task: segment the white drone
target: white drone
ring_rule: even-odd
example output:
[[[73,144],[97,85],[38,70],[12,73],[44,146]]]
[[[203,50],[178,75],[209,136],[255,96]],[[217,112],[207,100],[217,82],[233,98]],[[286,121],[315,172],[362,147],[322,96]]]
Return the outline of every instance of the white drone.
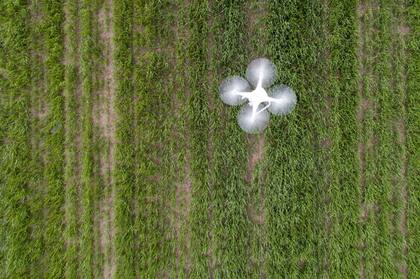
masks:
[[[267,111],[267,110],[276,115],[285,115],[291,112],[294,108],[297,101],[297,97],[292,89],[284,85],[277,85],[270,88],[267,93],[265,88],[269,87],[274,83],[276,75],[276,68],[274,64],[266,58],[259,58],[252,61],[248,66],[246,72],[246,79],[239,76],[231,76],[222,81],[219,90],[222,101],[227,104],[234,106],[243,104],[248,99],[248,104],[242,108],[238,115],[238,124],[246,133],[261,133],[267,126],[271,115]],[[252,91],[251,84],[254,88]]]

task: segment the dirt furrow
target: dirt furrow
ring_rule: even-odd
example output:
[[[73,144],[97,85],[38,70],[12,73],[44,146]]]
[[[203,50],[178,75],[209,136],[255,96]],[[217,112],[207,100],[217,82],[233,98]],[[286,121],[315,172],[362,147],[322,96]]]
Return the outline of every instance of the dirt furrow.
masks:
[[[98,127],[99,151],[100,154],[98,159],[101,184],[99,208],[97,215],[97,220],[99,228],[99,236],[98,243],[100,252],[103,256],[102,274],[104,278],[113,278],[115,273],[115,252],[113,242],[115,234],[114,227],[114,220],[115,216],[114,207],[114,201],[115,193],[113,180],[114,158],[115,134],[115,124],[116,118],[114,108],[115,88],[113,55],[114,51],[113,18],[113,0],[106,0],[100,8],[98,12],[98,24],[99,38],[101,42],[101,57],[103,60],[98,78],[100,81],[100,88],[97,93],[98,97],[96,106],[95,123]]]
[[[265,196],[264,173],[264,165],[265,163],[264,156],[265,136],[262,134],[258,136],[248,136],[248,147],[249,151],[247,168],[245,174],[245,182],[250,186],[248,204],[246,209],[248,218],[252,224],[251,229],[251,241],[249,265],[252,274],[261,278],[265,278],[266,274],[265,261],[266,256],[262,248],[265,244],[266,225],[265,206]],[[251,1],[246,7],[246,24],[247,28],[246,32],[251,35],[247,41],[247,51],[246,55],[248,59],[248,63],[255,58],[268,56],[266,47],[268,43],[269,37],[265,23],[267,12],[266,2],[262,1]]]
[[[174,173],[180,173],[174,180],[179,181],[176,185],[175,195],[174,214],[173,218],[175,233],[175,269],[177,276],[182,277],[189,276],[191,268],[190,249],[190,231],[188,227],[189,223],[189,218],[191,206],[191,190],[192,185],[191,176],[191,171],[189,163],[190,159],[187,144],[190,140],[188,138],[188,133],[181,132],[186,130],[185,119],[185,93],[188,89],[182,84],[181,80],[185,78],[181,70],[184,64],[183,54],[183,44],[186,40],[186,31],[180,10],[184,9],[186,4],[182,0],[177,2],[177,10],[174,16],[177,20],[173,27],[172,33],[176,42],[173,47],[176,54],[171,62],[172,67],[179,70],[175,71],[177,74],[173,77],[174,81],[173,86],[174,94],[172,94],[172,107],[175,117],[172,130],[177,140],[173,143],[176,150],[181,150],[182,158],[180,163],[175,166]],[[182,138],[182,143],[178,140]]]
[[[362,223],[366,221],[368,217],[368,209],[364,201],[364,197],[366,189],[366,143],[363,137],[360,135],[364,133],[364,120],[366,111],[371,108],[370,103],[366,96],[365,87],[366,87],[365,80],[365,76],[367,71],[366,66],[366,60],[367,52],[365,44],[367,33],[365,21],[366,19],[367,5],[366,1],[362,0],[359,4],[357,9],[358,23],[358,38],[357,55],[359,63],[359,84],[358,97],[359,103],[357,113],[357,120],[359,124],[359,142],[358,146],[359,170],[359,180],[361,195],[361,219]],[[360,260],[360,278],[366,278],[365,262],[366,260],[362,252]],[[361,249],[364,249],[366,243],[361,243]]]
[[[396,93],[396,106],[399,116],[394,121],[393,126],[396,136],[395,145],[399,154],[399,160],[398,169],[395,175],[394,187],[395,191],[394,201],[397,205],[398,211],[396,215],[395,225],[396,233],[401,235],[401,251],[396,251],[397,259],[400,271],[404,279],[408,277],[408,267],[406,259],[408,254],[407,237],[408,231],[407,222],[408,200],[407,163],[408,165],[407,154],[407,130],[406,126],[407,112],[406,104],[407,102],[407,58],[406,41],[411,29],[407,26],[404,12],[405,6],[405,1],[397,1],[396,6],[394,11],[395,15],[395,21],[393,26],[394,52],[393,68],[395,72],[393,83],[394,90]]]
[[[188,276],[190,272],[190,242],[189,240],[190,236],[188,227],[191,201],[191,184],[192,186],[190,168],[188,162],[188,156],[185,159],[185,166],[182,172],[184,174],[184,178],[183,182],[177,184],[175,196],[175,207],[174,211],[176,215],[175,220],[174,229],[175,227],[175,237],[177,241],[175,249],[175,254],[176,258],[175,263],[175,267],[178,275]]]

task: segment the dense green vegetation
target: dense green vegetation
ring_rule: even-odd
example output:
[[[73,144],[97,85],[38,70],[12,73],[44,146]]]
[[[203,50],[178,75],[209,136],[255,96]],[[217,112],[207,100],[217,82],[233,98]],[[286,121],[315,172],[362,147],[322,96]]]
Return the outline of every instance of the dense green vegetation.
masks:
[[[43,7],[32,2],[30,8],[31,14],[31,24],[30,28],[31,38],[30,46],[31,60],[31,87],[30,91],[31,113],[31,167],[33,170],[31,174],[30,185],[30,201],[28,200],[30,207],[31,244],[32,248],[31,253],[31,265],[30,276],[35,278],[43,276],[43,254],[45,217],[44,210],[45,185],[44,172],[45,161],[44,158],[44,132],[42,128],[46,124],[45,109],[45,99],[42,97],[45,90],[45,73],[44,56],[42,48],[44,44],[44,38],[43,25],[46,19],[41,16],[35,19],[33,15],[37,14],[44,15]]]
[[[67,40],[65,41],[68,45],[68,50],[66,56],[67,63],[65,71],[65,87],[64,92],[65,100],[65,116],[66,120],[65,135],[65,144],[67,160],[64,173],[65,174],[66,192],[65,196],[66,202],[66,220],[65,235],[67,248],[65,254],[65,274],[66,278],[76,278],[78,270],[78,251],[79,247],[78,242],[78,200],[77,202],[79,186],[78,173],[77,167],[78,165],[77,145],[76,141],[78,134],[78,122],[79,118],[77,105],[78,75],[78,40],[77,35],[79,7],[77,1],[73,0],[68,0],[65,4],[64,8],[66,17],[64,30]]]
[[[165,82],[169,76],[170,63],[173,63],[170,57],[173,46],[173,39],[169,39],[170,34],[168,30],[173,23],[170,17],[164,17],[164,12],[172,8],[169,1],[135,1],[134,14],[136,28],[133,34],[135,60],[133,82],[135,100],[139,100],[134,108],[135,185],[135,197],[132,201],[134,210],[134,229],[136,242],[135,247],[136,254],[134,264],[137,275],[142,278],[158,278],[170,273],[173,266],[169,269],[174,259],[171,225],[165,222],[170,210],[169,205],[170,201],[174,199],[176,183],[170,166],[177,163],[170,156],[175,155],[177,151],[171,148],[175,140],[171,138],[171,126],[174,116],[171,109],[172,100],[174,93],[171,81]]]
[[[94,16],[94,9],[95,1],[87,0],[83,0],[80,4],[80,11],[81,55],[80,69],[81,79],[81,123],[82,127],[81,138],[82,151],[81,178],[81,189],[82,194],[81,205],[82,210],[81,223],[81,235],[80,250],[85,252],[81,253],[81,273],[83,278],[93,278],[94,270],[94,224],[93,220],[94,206],[94,198],[97,181],[94,176],[94,148],[95,150],[93,119],[93,100],[94,80],[93,82],[95,60],[93,55],[96,39],[93,32]]]
[[[187,69],[187,85],[186,89],[188,110],[187,112],[189,133],[189,151],[191,160],[189,162],[192,174],[191,181],[192,188],[191,217],[190,225],[191,235],[191,276],[194,277],[209,272],[209,266],[212,260],[209,256],[210,244],[210,198],[209,179],[207,171],[209,167],[207,146],[208,148],[209,123],[207,89],[209,84],[203,78],[208,68],[208,61],[206,60],[207,48],[206,39],[208,35],[208,28],[207,24],[209,15],[209,3],[206,1],[193,1],[189,7],[187,17],[187,27],[189,31],[188,44],[186,48],[187,54],[187,59],[186,63],[190,64]]]
[[[64,214],[63,206],[64,202],[64,118],[63,110],[64,106],[62,91],[63,93],[64,67],[62,63],[64,49],[62,24],[64,20],[63,3],[62,1],[47,2],[45,6],[45,22],[44,26],[45,42],[45,64],[46,74],[45,78],[46,86],[44,94],[48,113],[46,124],[43,128],[45,132],[45,165],[44,174],[46,186],[45,202],[46,216],[46,226],[44,232],[44,249],[46,257],[45,270],[45,276],[49,278],[61,278],[64,273],[64,260],[63,256],[64,250],[63,226]]]
[[[1,221],[1,232],[0,257],[3,267],[0,272],[0,276],[4,278],[16,278],[28,276],[29,272],[31,251],[30,240],[29,213],[29,207],[26,201],[29,192],[28,187],[31,171],[29,167],[30,153],[30,142],[29,95],[28,97],[30,79],[29,40],[29,31],[27,21],[29,10],[24,1],[3,1],[0,5],[1,11],[1,38],[0,45],[2,54],[0,64],[3,70],[1,81],[1,128],[0,132],[1,138],[1,159],[0,163],[1,181],[0,199]]]
[[[115,207],[116,212],[115,219],[116,233],[115,237],[116,247],[116,263],[117,267],[116,274],[116,278],[133,278],[135,274],[134,265],[134,240],[132,219],[133,209],[132,205],[130,201],[134,193],[134,157],[133,136],[132,132],[133,126],[133,114],[132,110],[133,94],[133,89],[131,81],[133,70],[133,58],[131,52],[131,38],[132,28],[131,18],[133,13],[131,1],[123,0],[115,1],[113,10],[115,31],[115,73],[117,82],[116,89],[116,101],[115,106],[118,117],[116,133],[116,144],[115,157],[116,163],[114,176],[116,188]]]
[[[211,218],[212,222],[211,230],[213,235],[215,264],[214,277],[233,277],[248,276],[249,270],[249,261],[248,256],[249,250],[249,235],[250,223],[247,217],[247,202],[249,185],[245,184],[245,179],[247,168],[247,141],[246,136],[238,127],[236,117],[239,110],[227,108],[218,100],[217,91],[221,78],[234,74],[244,74],[246,65],[250,59],[246,56],[247,32],[245,8],[246,3],[242,1],[216,1],[214,9],[211,13],[211,17],[215,16],[215,28],[211,31],[216,34],[215,39],[216,56],[221,58],[211,62],[216,64],[215,68],[221,69],[217,74],[214,82],[209,89],[212,93],[212,102],[216,111],[208,121],[215,127],[211,131],[214,149],[210,156],[214,171],[211,183],[212,190],[211,201],[214,205]],[[220,121],[216,115],[224,115],[225,121]]]
[[[0,278],[415,278],[419,278],[419,160],[418,155],[420,42],[419,38],[420,4],[414,0],[247,1],[207,0],[175,1],[109,0],[14,1],[0,1],[0,213]],[[258,135],[246,135],[237,124],[238,107],[229,107],[220,102],[218,90],[221,81],[229,75],[244,75],[248,62],[264,55],[278,67],[277,83],[291,86],[297,94],[298,106],[288,117],[272,116],[267,131]]]
[[[420,84],[418,77],[420,70],[420,42],[419,38],[420,28],[420,3],[417,1],[409,0],[407,10],[407,21],[410,31],[407,45],[408,51],[407,59],[408,69],[405,77],[407,80],[407,99],[406,103],[407,115],[407,134],[408,163],[407,170],[408,190],[408,210],[407,214],[408,222],[407,226],[409,231],[407,239],[408,246],[407,248],[409,252],[407,256],[409,276],[414,278],[420,275],[419,258],[418,256],[419,248],[417,244],[420,240],[420,235],[419,226],[420,222],[419,215],[420,206],[419,195],[419,187],[415,186],[419,184],[419,144],[418,133],[420,117],[418,108],[419,96]]]

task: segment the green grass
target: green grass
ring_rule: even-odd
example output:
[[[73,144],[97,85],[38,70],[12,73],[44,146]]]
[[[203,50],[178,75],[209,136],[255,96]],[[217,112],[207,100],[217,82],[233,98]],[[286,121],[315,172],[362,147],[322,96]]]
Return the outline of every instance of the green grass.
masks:
[[[115,77],[117,81],[116,88],[116,100],[115,107],[118,118],[116,125],[115,169],[114,171],[116,195],[115,205],[116,215],[115,219],[116,233],[115,245],[116,253],[116,278],[133,278],[135,274],[134,263],[135,254],[134,247],[134,240],[132,218],[132,205],[130,201],[134,193],[134,154],[132,130],[133,128],[133,114],[131,106],[133,99],[133,88],[131,80],[133,72],[133,59],[131,51],[131,37],[132,27],[131,18],[133,14],[133,8],[129,1],[125,0],[116,0],[113,8],[114,22],[114,31],[115,35],[114,39],[115,49],[114,57],[115,61]]]
[[[93,217],[95,205],[95,189],[98,182],[94,177],[95,166],[94,163],[94,138],[93,116],[92,112],[93,108],[93,96],[95,88],[93,83],[94,69],[94,63],[93,54],[95,37],[93,33],[93,29],[94,1],[87,0],[81,2],[80,11],[81,55],[81,88],[82,94],[81,98],[82,104],[82,113],[81,117],[82,129],[81,137],[82,145],[81,183],[82,193],[81,238],[80,249],[85,252],[81,254],[81,273],[84,278],[93,278],[94,274],[94,224]]]
[[[394,268],[392,251],[394,247],[392,241],[389,237],[391,234],[391,210],[392,202],[391,198],[392,188],[392,179],[393,171],[396,169],[389,157],[394,155],[392,152],[393,141],[393,130],[391,125],[390,125],[396,111],[392,109],[394,101],[391,94],[396,94],[392,91],[391,76],[391,53],[389,50],[391,47],[390,25],[391,13],[390,1],[383,1],[380,6],[379,13],[377,17],[378,21],[376,27],[379,31],[374,38],[375,48],[378,54],[379,59],[375,61],[373,68],[376,77],[377,91],[375,92],[374,101],[377,105],[378,113],[374,132],[378,140],[377,144],[374,148],[377,153],[377,169],[375,174],[377,183],[375,191],[377,202],[376,222],[379,232],[376,238],[377,246],[376,254],[379,250],[381,256],[376,263],[378,266],[374,274],[381,274],[382,277],[387,276],[395,278],[399,270]]]
[[[394,86],[395,94],[393,94],[393,108],[400,112],[395,116],[395,120],[393,130],[395,134],[393,145],[393,151],[398,159],[393,162],[397,171],[393,178],[397,181],[393,188],[393,208],[392,221],[394,229],[394,255],[396,267],[406,267],[405,254],[404,248],[406,240],[406,235],[401,227],[406,225],[406,221],[404,215],[406,208],[406,204],[404,200],[407,192],[407,181],[405,173],[407,153],[406,138],[406,132],[402,129],[406,126],[405,121],[407,117],[406,106],[405,107],[406,99],[405,77],[406,73],[405,66],[407,57],[406,52],[406,48],[405,35],[398,32],[393,39],[393,57],[392,61],[394,72],[392,80]],[[393,32],[398,31],[398,27],[406,25],[406,19],[404,13],[405,7],[401,5],[404,1],[393,3],[392,8],[395,12],[392,22]]]
[[[0,276],[4,278],[19,278],[28,276],[31,260],[31,253],[33,248],[30,241],[29,220],[29,207],[26,201],[29,191],[29,185],[31,170],[28,163],[31,159],[30,138],[29,99],[30,71],[29,49],[30,37],[27,21],[29,13],[28,5],[23,1],[3,1],[0,5],[1,10],[0,19],[2,25],[0,29],[1,37],[1,65],[8,79],[2,78],[1,87],[3,92],[7,92],[6,96],[2,95],[1,108],[1,128],[0,132],[1,140],[1,159],[0,163],[1,181],[0,201],[2,214],[1,221],[1,233],[0,258],[2,269]]]
[[[42,277],[44,272],[43,257],[43,252],[44,238],[43,238],[45,222],[44,208],[45,184],[44,174],[43,145],[44,134],[42,128],[45,124],[46,119],[41,116],[42,107],[44,103],[43,95],[46,86],[44,77],[45,73],[44,68],[43,57],[42,59],[44,41],[43,32],[43,25],[46,21],[41,17],[36,19],[33,14],[42,14],[43,6],[32,2],[30,6],[31,12],[30,23],[31,41],[30,47],[31,57],[31,112],[31,143],[32,147],[31,162],[33,171],[31,176],[30,189],[30,201],[27,202],[30,204],[31,215],[30,219],[31,223],[31,241],[33,248],[31,252],[31,267],[30,276],[35,278]]]
[[[415,92],[419,92],[420,84],[418,78],[420,70],[420,61],[419,57],[420,43],[419,39],[420,27],[419,21],[420,17],[420,4],[416,1],[407,1],[407,20],[410,31],[407,48],[408,46],[407,95],[407,99],[406,103],[407,109],[407,133],[408,167],[407,171],[408,183],[408,252],[407,260],[408,264],[408,276],[414,279],[420,275],[419,264],[419,249],[417,244],[420,240],[419,223],[419,211],[420,205],[419,198],[419,188],[415,185],[419,185],[419,141],[417,136],[419,124],[419,113],[417,108],[419,101],[419,95]]]
[[[273,117],[266,139],[267,144],[266,197],[268,250],[267,255],[267,276],[289,276],[303,278],[315,276],[317,270],[315,254],[317,247],[317,229],[316,206],[319,192],[312,180],[317,178],[314,172],[316,157],[313,156],[313,135],[310,127],[317,126],[313,114],[313,108],[316,104],[314,96],[314,82],[311,74],[315,65],[317,50],[317,31],[320,27],[320,17],[316,15],[320,8],[308,1],[300,2],[291,1],[278,3],[273,1],[268,4],[269,13],[268,26],[270,34],[269,48],[270,54],[278,68],[278,81],[292,87],[297,93],[299,105],[293,113],[285,118]]]
[[[382,1],[360,0],[210,1],[74,0],[25,2],[4,0],[0,5],[0,195],[0,278],[87,278],[108,277],[107,271],[116,278],[357,278],[419,278],[417,245],[419,241],[418,140],[419,4],[414,0]],[[262,135],[248,135],[241,131],[236,119],[239,109],[226,106],[219,99],[218,88],[222,80],[230,75],[244,75],[249,61],[262,55],[272,59],[278,68],[277,82],[291,86],[299,97],[296,109],[288,117],[272,116],[267,130]],[[249,171],[250,160],[260,142],[264,142],[262,159]],[[110,104],[117,115],[103,115]]]
[[[175,62],[174,77],[170,86],[173,93],[173,101],[171,109],[174,109],[174,116],[171,120],[170,125],[172,128],[172,132],[171,136],[173,141],[169,148],[172,154],[168,157],[171,161],[170,168],[173,174],[167,178],[172,179],[172,183],[177,183],[177,187],[182,187],[180,193],[175,192],[173,203],[174,210],[173,217],[179,226],[178,232],[175,229],[175,241],[172,243],[173,247],[173,252],[176,256],[173,260],[172,272],[170,276],[176,276],[180,278],[189,277],[191,272],[190,265],[193,260],[191,256],[190,237],[191,233],[190,226],[191,217],[190,210],[190,204],[191,188],[189,192],[184,188],[191,178],[189,150],[188,120],[185,116],[188,112],[189,89],[187,84],[183,81],[188,77],[183,69],[188,59],[188,54],[186,50],[188,46],[187,38],[188,34],[188,9],[182,0],[176,1],[176,9],[169,20],[173,19],[176,23],[176,30],[178,31],[173,34],[175,38],[174,49],[176,56]]]
[[[188,120],[188,128],[190,131],[190,137],[189,150],[191,158],[190,165],[192,177],[191,213],[190,227],[191,233],[191,271],[190,276],[195,277],[209,273],[209,264],[210,258],[206,255],[209,251],[210,234],[209,230],[210,226],[209,212],[210,204],[210,191],[207,171],[209,166],[207,148],[208,144],[209,116],[206,90],[208,83],[200,78],[206,74],[207,64],[206,58],[207,50],[206,40],[208,29],[207,22],[209,14],[209,5],[207,1],[192,1],[187,10],[187,25],[189,36],[186,51],[186,56],[189,64],[186,81],[188,88],[188,110],[186,115]]]
[[[357,89],[356,30],[356,1],[331,1],[329,13],[330,17],[329,26],[331,30],[329,41],[331,50],[331,59],[328,64],[331,79],[327,85],[333,96],[335,120],[333,124],[336,128],[336,137],[332,151],[334,157],[333,166],[335,177],[335,187],[330,188],[331,202],[331,216],[332,220],[329,262],[330,266],[329,273],[332,277],[337,276],[351,276],[358,273],[359,267],[360,252],[358,251],[360,243],[360,228],[359,224],[360,212],[359,204],[360,200],[360,191],[357,152],[358,141],[356,115],[357,105]]]
[[[46,265],[45,276],[51,278],[62,278],[64,270],[64,259],[62,255],[64,251],[63,224],[64,212],[63,208],[64,200],[64,161],[64,99],[62,93],[63,89],[64,71],[64,67],[61,63],[63,56],[63,32],[61,28],[64,18],[62,1],[55,1],[53,2],[45,3],[45,23],[43,31],[45,32],[45,49],[46,83],[45,98],[48,109],[47,122],[45,128],[45,139],[46,161],[44,174],[47,186],[45,201],[45,205],[47,209],[46,218],[46,226],[44,230]]]
[[[78,126],[77,103],[78,77],[79,75],[77,66],[78,58],[78,40],[77,35],[79,7],[77,1],[69,0],[65,2],[65,7],[68,17],[66,18],[64,30],[68,39],[67,58],[69,62],[65,70],[65,87],[64,91],[65,95],[66,127],[65,139],[67,158],[65,166],[65,176],[66,192],[65,197],[67,206],[66,211],[66,220],[65,235],[67,243],[65,255],[66,264],[65,271],[66,278],[77,278],[78,271],[79,255],[79,250],[78,239],[79,235],[78,218],[78,194],[79,184],[78,177],[77,146],[76,141],[78,134]]]
[[[166,48],[171,46],[167,30],[173,23],[168,18],[162,17],[162,11],[169,10],[169,1],[151,1],[147,3],[136,1],[134,19],[135,17],[134,48],[136,58],[134,68],[134,85],[136,105],[134,109],[135,117],[135,139],[136,161],[135,177],[136,191],[133,206],[137,212],[134,223],[134,230],[136,234],[136,247],[139,252],[136,256],[136,267],[138,276],[148,278],[161,277],[172,269],[169,266],[174,256],[171,246],[170,226],[159,220],[165,220],[169,202],[174,194],[176,185],[168,179],[171,175],[171,171],[168,165],[172,163],[169,158],[171,141],[169,124],[172,116],[169,112],[173,92],[166,81],[169,67],[169,59]],[[160,126],[159,130],[153,128]]]
[[[250,223],[247,217],[246,202],[248,198],[248,186],[245,182],[245,178],[247,166],[247,140],[245,135],[238,127],[236,117],[239,109],[226,108],[218,99],[218,88],[223,78],[233,74],[244,74],[248,59],[246,55],[246,47],[248,43],[246,39],[245,22],[246,18],[244,1],[215,1],[210,15],[214,24],[214,29],[210,31],[215,34],[214,42],[215,54],[219,59],[215,61],[210,59],[209,63],[214,64],[214,68],[220,70],[214,73],[216,79],[213,84],[209,84],[209,90],[211,95],[213,106],[209,108],[214,112],[209,120],[211,128],[209,132],[212,139],[212,152],[210,158],[214,173],[210,173],[211,177],[212,197],[211,225],[213,252],[215,258],[214,277],[228,277],[249,276],[249,261],[248,256]],[[203,74],[203,78],[207,79],[207,75]]]
[[[359,189],[357,182],[357,141],[355,111],[356,107],[355,79],[356,75],[355,38],[355,1],[339,2],[330,1],[328,5],[303,1],[290,1],[282,3],[269,3],[270,16],[268,21],[271,39],[270,44],[272,57],[274,57],[280,73],[278,82],[285,83],[296,90],[299,104],[295,112],[283,119],[279,119],[272,123],[266,139],[269,143],[267,162],[267,186],[268,234],[269,248],[267,262],[268,275],[278,274],[312,278],[320,274],[354,274],[358,272],[359,254],[356,247],[358,239]]]
[[[374,258],[376,254],[376,246],[374,245],[375,237],[374,210],[374,199],[371,193],[374,188],[375,178],[375,174],[374,151],[372,143],[374,133],[373,129],[374,125],[374,112],[373,93],[375,86],[374,76],[372,71],[374,62],[373,59],[374,55],[374,51],[372,35],[373,25],[373,15],[372,10],[369,5],[363,20],[365,23],[365,47],[366,57],[364,62],[362,63],[366,65],[366,73],[362,76],[364,84],[364,98],[368,100],[369,106],[365,112],[364,118],[362,124],[362,129],[359,133],[362,141],[365,147],[365,169],[364,171],[365,181],[363,197],[363,211],[366,211],[366,219],[362,224],[362,236],[364,248],[363,255],[365,263],[365,271],[368,276],[374,273],[374,265],[376,261]]]
[[[369,21],[373,23],[367,27],[371,39],[368,46],[369,55],[378,58],[369,60],[369,78],[366,82],[367,86],[367,96],[372,104],[369,113],[366,118],[366,127],[369,131],[369,136],[366,140],[367,155],[366,160],[366,182],[365,201],[368,212],[367,222],[363,228],[364,237],[366,248],[366,275],[380,274],[387,276],[396,277],[400,273],[399,268],[395,263],[395,250],[402,250],[396,241],[397,232],[392,222],[393,212],[400,210],[397,203],[392,201],[395,170],[398,166],[386,158],[398,156],[398,152],[393,148],[396,137],[393,127],[397,114],[395,94],[391,60],[392,49],[391,26],[392,7],[389,2],[383,2],[379,7],[371,6],[368,16],[375,19]]]

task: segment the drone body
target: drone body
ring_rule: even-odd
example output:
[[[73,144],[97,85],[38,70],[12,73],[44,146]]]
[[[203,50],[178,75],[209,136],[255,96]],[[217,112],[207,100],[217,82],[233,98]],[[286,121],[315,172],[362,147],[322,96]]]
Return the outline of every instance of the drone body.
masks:
[[[289,113],[293,110],[297,100],[296,96],[292,89],[283,85],[274,86],[267,91],[265,88],[271,86],[274,82],[276,74],[276,69],[273,63],[265,58],[259,58],[252,61],[247,68],[246,75],[247,79],[237,76],[233,76],[229,77],[223,81],[220,87],[220,96],[223,102],[229,105],[240,105],[248,101],[248,103],[240,112],[238,116],[238,124],[245,132],[252,133],[257,133],[261,132],[267,127],[270,117],[268,111],[276,115],[284,115]]]

